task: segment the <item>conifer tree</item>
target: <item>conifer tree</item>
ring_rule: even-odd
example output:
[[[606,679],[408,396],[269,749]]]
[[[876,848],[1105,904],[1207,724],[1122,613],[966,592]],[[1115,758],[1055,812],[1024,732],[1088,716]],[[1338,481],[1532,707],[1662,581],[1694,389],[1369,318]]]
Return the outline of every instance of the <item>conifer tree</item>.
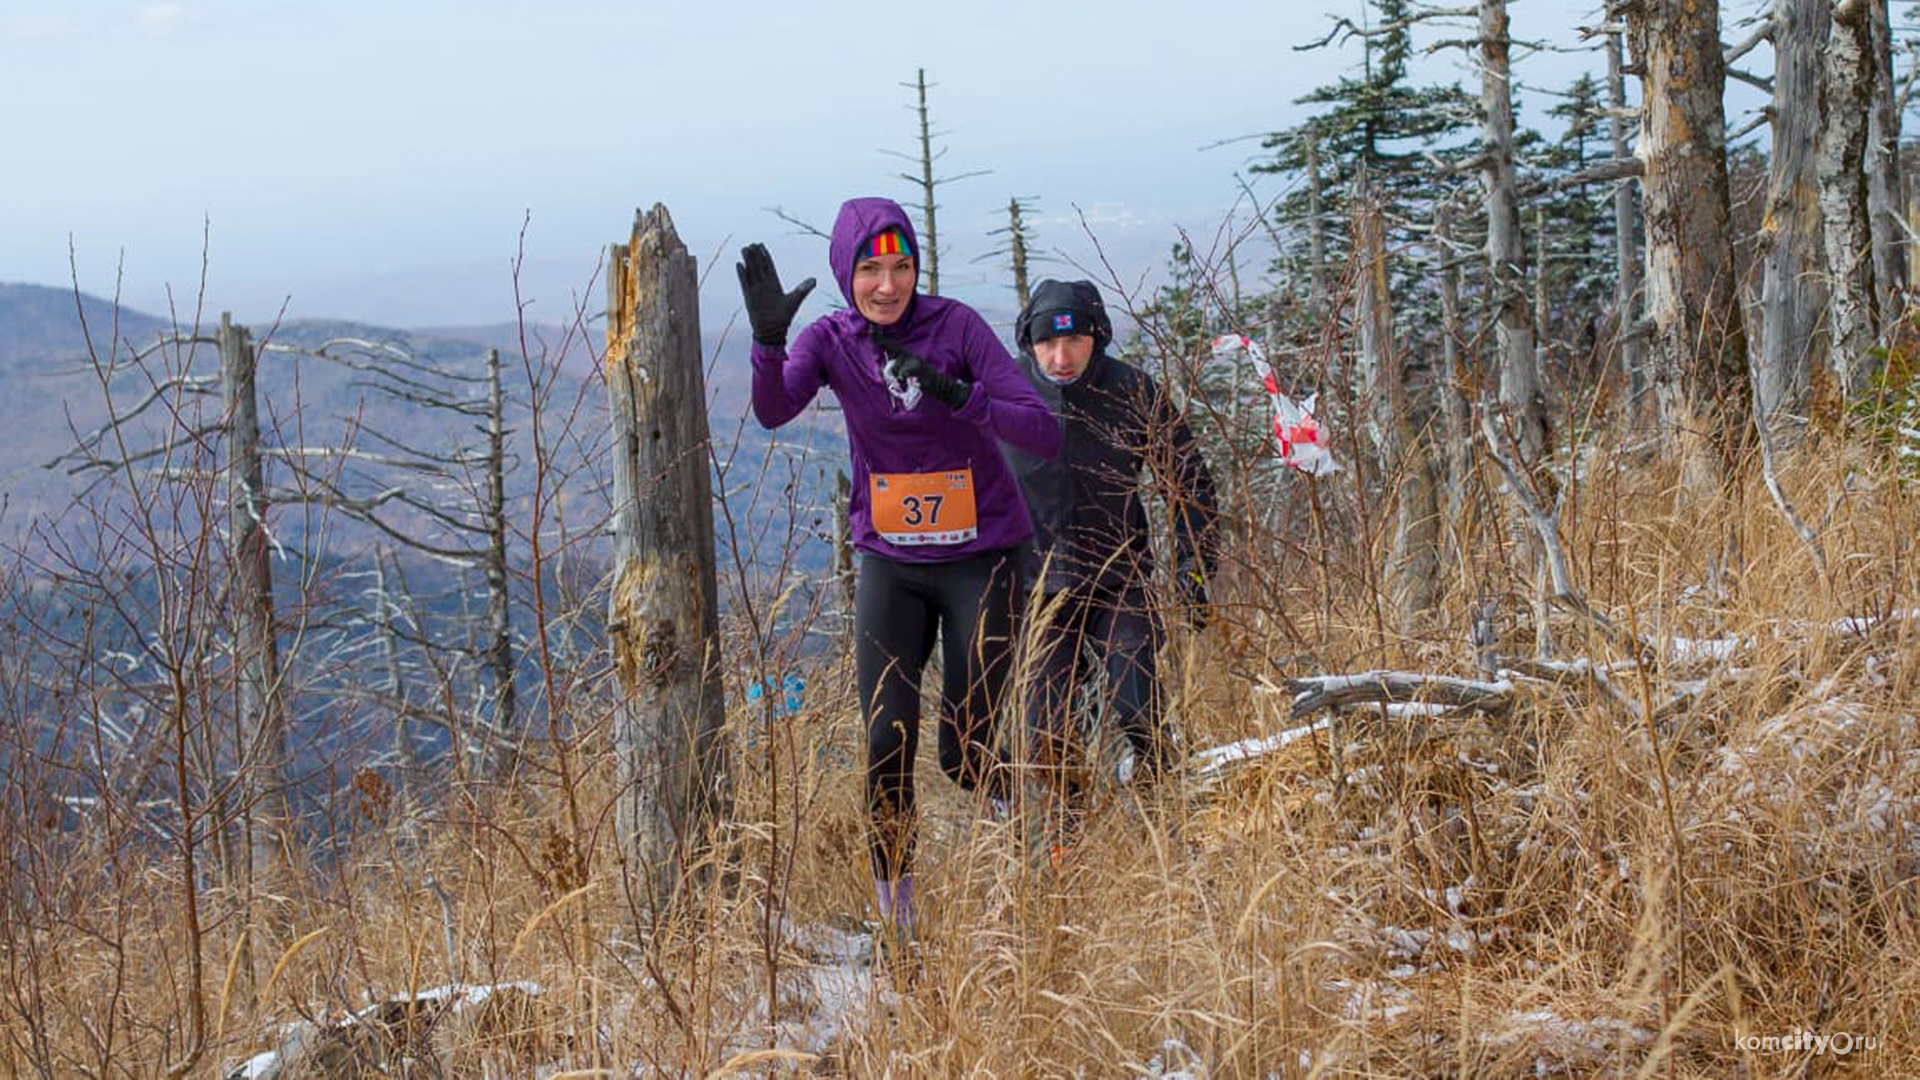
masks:
[[[1360,71],[1307,93],[1296,102],[1313,110],[1311,120],[1269,135],[1261,143],[1273,156],[1253,171],[1304,177],[1317,183],[1300,183],[1275,211],[1303,246],[1316,230],[1324,237],[1323,274],[1334,280],[1352,250],[1347,235],[1353,211],[1347,204],[1357,170],[1364,164],[1372,191],[1387,217],[1387,247],[1390,255],[1414,245],[1448,188],[1445,177],[1472,153],[1465,136],[1477,121],[1476,104],[1456,85],[1414,85],[1408,70],[1414,47],[1412,27],[1418,12],[1409,0],[1371,0],[1372,29],[1343,23],[1317,47],[1358,38],[1361,50]],[[1407,313],[1430,313],[1433,290],[1429,274],[1403,259],[1391,258],[1390,275],[1396,294],[1411,291],[1400,307]]]

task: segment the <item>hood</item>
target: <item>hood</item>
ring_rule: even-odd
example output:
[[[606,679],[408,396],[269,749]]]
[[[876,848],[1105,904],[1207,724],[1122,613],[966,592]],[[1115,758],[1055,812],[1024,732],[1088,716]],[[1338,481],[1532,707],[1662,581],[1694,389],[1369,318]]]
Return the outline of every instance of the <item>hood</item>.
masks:
[[[919,245],[913,226],[904,210],[893,200],[877,197],[862,197],[848,200],[842,204],[832,229],[829,246],[829,260],[832,273],[850,310],[855,308],[851,287],[851,277],[856,260],[855,252],[874,236],[889,228],[897,228],[905,235],[916,256],[916,293]]]
[[[1082,321],[1093,328],[1094,353],[1097,357],[1111,344],[1113,336],[1112,325],[1097,287],[1090,281],[1062,282],[1047,278],[1036,285],[1031,300],[1016,320],[1016,343],[1022,352],[1032,352],[1033,343],[1028,327],[1033,317],[1063,312],[1071,312],[1081,317]]]

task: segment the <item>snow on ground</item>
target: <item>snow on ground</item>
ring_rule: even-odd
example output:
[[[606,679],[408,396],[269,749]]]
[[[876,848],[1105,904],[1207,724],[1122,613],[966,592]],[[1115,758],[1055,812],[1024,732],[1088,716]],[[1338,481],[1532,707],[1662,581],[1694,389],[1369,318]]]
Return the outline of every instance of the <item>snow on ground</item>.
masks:
[[[1481,1035],[1482,1040],[1497,1044],[1510,1043],[1526,1037],[1544,1043],[1543,1049],[1553,1049],[1564,1055],[1569,1051],[1585,1051],[1597,1056],[1606,1056],[1625,1042],[1648,1045],[1657,1037],[1653,1030],[1621,1019],[1605,1017],[1580,1020],[1563,1018],[1550,1008],[1510,1014],[1504,1023]]]
[[[471,1013],[497,994],[515,992],[537,999],[544,991],[531,980],[498,984],[450,984],[378,1000],[331,1023],[298,1022],[282,1025],[278,1045],[229,1068],[224,1074],[226,1080],[276,1080],[284,1075],[303,1074],[312,1064],[307,1058],[331,1039],[362,1025],[377,1024],[384,1011],[397,1004],[435,1004],[444,1009],[446,1017]]]
[[[1753,647],[1753,639],[1743,636],[1730,638],[1692,639],[1675,636],[1667,641],[1667,653],[1675,662],[1728,661],[1739,653]]]
[[[808,962],[787,972],[794,1015],[780,1018],[780,1045],[809,1053],[823,1054],[849,1033],[897,1005],[897,994],[882,980],[876,983],[872,966],[874,958],[872,936],[864,930],[851,930],[819,923],[793,925],[789,932],[789,942]],[[764,1003],[759,1004],[759,1016],[764,1018]]]
[[[1323,719],[1312,724],[1283,731],[1271,736],[1255,737],[1196,752],[1190,759],[1191,768],[1199,777],[1213,776],[1232,764],[1272,753],[1308,735],[1327,729],[1331,719]]]

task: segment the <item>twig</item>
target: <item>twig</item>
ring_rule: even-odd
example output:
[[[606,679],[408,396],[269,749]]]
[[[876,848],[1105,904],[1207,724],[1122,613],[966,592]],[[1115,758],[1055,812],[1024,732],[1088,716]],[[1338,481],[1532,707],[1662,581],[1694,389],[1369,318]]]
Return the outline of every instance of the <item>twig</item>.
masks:
[[[1763,477],[1767,488],[1775,504],[1810,552],[1824,584],[1829,581],[1826,556],[1817,535],[1802,521],[1785,495],[1779,483],[1774,463],[1771,434],[1766,414],[1767,410],[1756,400],[1756,407],[1750,410],[1760,445]],[[1749,374],[1753,386],[1757,388],[1760,381],[1756,363],[1749,349],[1748,362]]]
[[[1545,511],[1534,497],[1532,490],[1502,446],[1502,439],[1493,422],[1492,410],[1483,403],[1481,414],[1481,427],[1492,457],[1507,480],[1507,486],[1529,519],[1546,555],[1555,602],[1583,618],[1616,643],[1630,648],[1632,655],[1644,663],[1650,662],[1652,651],[1646,643],[1626,632],[1602,613],[1594,609],[1572,583],[1564,550],[1558,538],[1555,515]]]

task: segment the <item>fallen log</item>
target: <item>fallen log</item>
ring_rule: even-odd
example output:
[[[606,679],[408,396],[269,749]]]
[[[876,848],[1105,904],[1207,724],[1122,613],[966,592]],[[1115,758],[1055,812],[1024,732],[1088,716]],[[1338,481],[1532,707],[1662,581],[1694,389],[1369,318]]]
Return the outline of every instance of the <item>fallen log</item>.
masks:
[[[1485,681],[1440,675],[1379,670],[1356,674],[1313,676],[1286,680],[1287,689],[1292,693],[1291,714],[1295,720],[1322,710],[1337,709],[1360,703],[1438,705],[1456,709],[1469,708],[1492,713],[1504,712],[1512,703],[1516,687],[1508,680]]]

